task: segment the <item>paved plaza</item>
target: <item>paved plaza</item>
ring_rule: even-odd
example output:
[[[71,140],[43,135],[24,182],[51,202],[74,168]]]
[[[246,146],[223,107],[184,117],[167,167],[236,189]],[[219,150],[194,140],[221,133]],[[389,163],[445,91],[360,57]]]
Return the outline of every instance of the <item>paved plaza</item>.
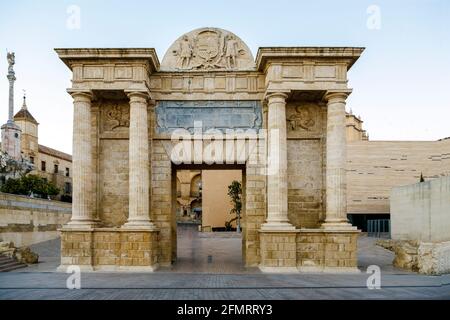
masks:
[[[66,281],[69,275],[54,271],[59,264],[59,239],[35,245],[33,249],[40,254],[40,264],[12,272],[0,274],[0,299],[224,299],[348,299],[450,299],[450,276],[424,276],[392,267],[393,254],[385,249],[375,246],[376,239],[361,235],[359,242],[359,264],[360,274],[274,274],[262,273],[256,268],[247,269],[242,265],[241,250],[241,238],[235,234],[200,234],[191,226],[178,227],[178,261],[171,269],[163,268],[154,273],[83,273],[81,277],[81,290],[66,290]],[[382,288],[378,290],[369,290],[366,285],[368,275],[366,271],[369,265],[378,265],[382,270],[381,284]]]

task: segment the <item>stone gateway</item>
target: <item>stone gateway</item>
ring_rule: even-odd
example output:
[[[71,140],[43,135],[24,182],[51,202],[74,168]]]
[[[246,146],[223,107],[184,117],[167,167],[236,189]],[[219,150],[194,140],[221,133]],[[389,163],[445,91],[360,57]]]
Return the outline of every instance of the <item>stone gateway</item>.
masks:
[[[246,44],[231,32],[215,28],[202,28],[183,35],[170,47],[160,65],[155,49],[55,49],[60,58],[73,72],[72,87],[68,90],[74,101],[73,164],[73,207],[71,221],[62,228],[61,270],[70,265],[80,265],[86,270],[154,271],[158,266],[169,266],[176,261],[176,164],[172,152],[179,142],[173,140],[174,132],[193,135],[193,153],[195,158],[197,148],[207,150],[213,139],[205,134],[196,139],[196,128],[214,131],[215,140],[225,139],[224,145],[249,139],[249,132],[255,132],[258,147],[249,149],[243,158],[230,161],[227,154],[215,150],[215,155],[221,157],[221,166],[241,166],[243,174],[244,206],[242,216],[242,236],[243,258],[246,266],[258,266],[261,270],[271,272],[357,272],[357,239],[359,231],[346,221],[346,100],[351,91],[348,87],[347,73],[363,52],[364,48],[332,47],[260,47],[255,60]],[[196,158],[193,164],[206,167],[210,164]],[[231,138],[225,134],[229,128],[235,130]]]

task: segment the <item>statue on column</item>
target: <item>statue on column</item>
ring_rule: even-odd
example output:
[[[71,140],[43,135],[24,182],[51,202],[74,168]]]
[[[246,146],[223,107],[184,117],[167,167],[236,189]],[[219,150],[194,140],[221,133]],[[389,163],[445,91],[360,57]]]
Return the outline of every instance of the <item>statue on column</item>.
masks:
[[[13,67],[15,63],[15,53],[13,52],[8,52],[7,54],[8,68],[8,72],[10,73],[14,73]]]

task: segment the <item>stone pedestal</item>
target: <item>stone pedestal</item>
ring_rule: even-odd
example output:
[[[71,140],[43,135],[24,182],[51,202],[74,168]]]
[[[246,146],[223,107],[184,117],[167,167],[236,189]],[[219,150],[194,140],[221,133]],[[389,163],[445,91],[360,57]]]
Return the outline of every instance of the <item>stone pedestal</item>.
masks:
[[[298,272],[296,264],[296,243],[297,231],[260,231],[260,247],[261,257],[260,270],[264,272],[275,273],[287,273]]]
[[[117,271],[152,272],[158,268],[158,231],[127,228],[93,228],[89,229],[85,228],[64,228],[60,230],[61,234],[61,264],[58,270],[65,272],[68,266],[73,265],[79,266],[82,271]]]
[[[359,273],[357,266],[357,242],[360,231],[356,230],[335,230],[335,231],[316,229],[300,229],[297,238],[297,266],[299,271],[304,272],[348,273]]]
[[[358,273],[360,272],[357,266],[357,240],[360,232],[356,230],[337,230],[333,231],[321,229],[298,229],[293,231],[260,231],[260,244],[261,262],[259,267],[263,272],[278,273],[304,272],[321,273]]]
[[[14,159],[19,161],[21,158],[21,131],[20,127],[13,122],[9,121],[1,127],[1,150],[6,153]]]

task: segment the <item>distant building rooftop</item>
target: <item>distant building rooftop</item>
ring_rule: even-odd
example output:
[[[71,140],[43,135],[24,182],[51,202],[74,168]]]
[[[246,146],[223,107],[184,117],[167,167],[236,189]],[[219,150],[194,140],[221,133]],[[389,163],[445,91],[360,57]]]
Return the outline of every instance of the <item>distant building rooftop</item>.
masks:
[[[46,146],[38,144],[38,151],[41,153],[45,154],[68,161],[72,162],[72,156],[66,153],[50,148]]]

